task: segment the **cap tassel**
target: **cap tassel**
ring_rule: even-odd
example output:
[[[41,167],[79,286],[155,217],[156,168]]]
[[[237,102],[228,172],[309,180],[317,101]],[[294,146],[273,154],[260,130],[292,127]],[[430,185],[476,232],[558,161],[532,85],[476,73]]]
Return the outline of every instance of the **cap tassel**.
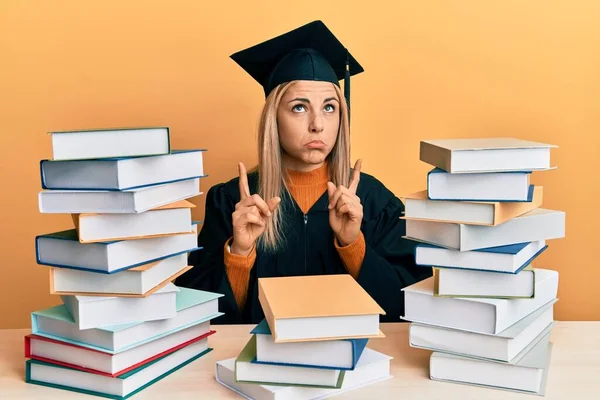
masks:
[[[348,112],[348,123],[350,123],[350,78],[349,57],[349,53],[347,49],[346,50],[346,63],[345,67],[344,86],[344,95],[346,100]]]

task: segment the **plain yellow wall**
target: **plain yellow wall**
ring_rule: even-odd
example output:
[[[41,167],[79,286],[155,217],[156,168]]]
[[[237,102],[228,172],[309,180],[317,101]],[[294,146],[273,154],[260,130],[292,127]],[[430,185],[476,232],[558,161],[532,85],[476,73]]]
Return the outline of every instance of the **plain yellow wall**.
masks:
[[[2,143],[0,196],[2,273],[0,296],[3,311],[0,328],[30,327],[29,312],[61,303],[59,298],[48,294],[48,269],[35,263],[34,235],[72,228],[69,215],[39,214],[37,196],[40,189],[39,160],[51,157],[49,130],[158,125],[171,126],[173,148],[207,148],[205,168],[210,177],[202,181],[203,189],[234,176],[239,159],[250,165],[256,163],[255,128],[264,97],[262,90],[229,57],[231,53],[315,19],[323,19],[367,70],[352,80],[352,159],[363,158],[363,171],[375,175],[399,196],[424,188],[429,166],[419,161],[419,140],[438,138],[509,136],[559,145],[551,155],[558,170],[533,174],[534,183],[544,186],[544,207],[567,211],[566,239],[549,241],[549,248],[534,265],[560,271],[559,298],[556,320],[600,320],[598,244],[597,233],[600,115],[600,1],[392,1],[386,2],[317,1],[285,2],[279,1],[47,1],[3,0],[0,4],[0,117]],[[204,197],[197,197],[194,218],[203,218]]]

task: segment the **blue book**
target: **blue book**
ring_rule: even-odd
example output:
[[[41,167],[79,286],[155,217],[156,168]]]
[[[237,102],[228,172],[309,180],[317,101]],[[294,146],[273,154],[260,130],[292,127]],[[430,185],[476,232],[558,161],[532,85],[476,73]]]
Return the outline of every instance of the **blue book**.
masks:
[[[106,353],[115,354],[141,345],[160,338],[203,323],[209,325],[211,320],[224,314],[218,311],[218,300],[223,294],[209,292],[187,288],[180,287],[176,295],[176,316],[170,319],[123,324],[83,330],[79,330],[75,321],[64,305],[57,306],[31,313],[32,334],[42,336]]]
[[[493,272],[516,274],[532,263],[539,255],[548,248],[544,240],[537,241],[465,251],[454,250],[441,247],[430,244],[421,243],[416,246],[415,253],[415,263],[420,266],[446,268],[466,269]]]
[[[78,237],[76,229],[69,230],[36,236],[36,259],[38,264],[56,267],[69,268],[100,273],[110,274],[129,269],[177,255],[202,249],[197,246],[198,221],[192,221],[193,233],[150,238],[135,240],[122,240],[106,242],[88,243],[80,243]]]
[[[40,171],[42,188],[56,190],[77,190],[118,191],[136,189],[155,185],[171,183],[189,179],[206,177],[203,170],[203,154],[206,150],[200,149],[198,150],[173,150],[169,154],[139,157],[124,157],[81,160],[67,160],[63,161],[45,160],[40,160]]]
[[[186,346],[176,351],[119,376],[115,377],[110,377],[36,360],[26,360],[25,381],[28,383],[97,396],[120,400],[128,398],[132,396],[187,365],[213,350],[211,347],[207,349],[202,340]]]
[[[265,318],[250,332],[256,335],[257,356],[251,362],[253,363],[305,367],[346,370],[354,370],[367,344],[368,339],[349,339],[322,341],[311,341],[284,343],[274,343],[268,323]]]

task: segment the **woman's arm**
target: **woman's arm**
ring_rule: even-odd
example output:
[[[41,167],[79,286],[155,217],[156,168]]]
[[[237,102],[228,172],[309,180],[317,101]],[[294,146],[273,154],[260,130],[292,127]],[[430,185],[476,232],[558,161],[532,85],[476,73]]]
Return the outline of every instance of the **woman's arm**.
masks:
[[[240,255],[232,253],[231,254],[230,247],[233,237],[231,237],[225,244],[223,251],[225,268],[236,302],[239,310],[243,309],[247,298],[248,286],[250,276],[250,272],[254,264],[256,257],[256,251],[254,246],[249,255]]]
[[[361,229],[365,238],[365,253],[362,265],[358,274],[357,280],[362,286],[387,313],[382,317],[382,321],[398,322],[400,317],[404,315],[404,293],[401,289],[431,276],[433,272],[431,268],[416,266],[414,260],[415,242],[402,238],[405,233],[405,220],[399,218],[403,215],[404,206],[398,198],[382,186],[382,190],[376,190],[376,198],[374,208],[380,209],[369,220],[365,221]],[[378,206],[384,204],[383,209]],[[368,203],[365,207],[371,207]]]
[[[361,231],[357,240],[346,246],[341,246],[335,238],[334,241],[334,245],[348,273],[355,279],[357,279],[364,259],[366,249],[366,245],[363,233]]]
[[[238,306],[235,294],[227,274],[224,257],[224,245],[233,235],[232,216],[235,206],[235,200],[227,193],[226,184],[217,184],[207,192],[204,222],[198,237],[198,245],[201,249],[190,253],[187,264],[195,266],[176,280],[175,285],[224,294],[219,300],[219,310],[226,314],[214,321],[218,323],[242,323],[242,309]]]

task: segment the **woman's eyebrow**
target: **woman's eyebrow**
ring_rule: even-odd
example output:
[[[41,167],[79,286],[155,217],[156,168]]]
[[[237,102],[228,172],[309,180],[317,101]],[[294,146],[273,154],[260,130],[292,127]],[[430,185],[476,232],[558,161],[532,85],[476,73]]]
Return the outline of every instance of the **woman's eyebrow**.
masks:
[[[288,102],[288,103],[296,101],[299,101],[310,104],[310,100],[306,98],[295,98],[289,101]],[[335,97],[330,97],[326,99],[322,102],[325,103],[331,101],[337,101],[339,102],[337,98]]]
[[[310,101],[306,98],[295,98],[289,101],[288,102],[288,103],[296,101],[299,101],[310,104]]]

